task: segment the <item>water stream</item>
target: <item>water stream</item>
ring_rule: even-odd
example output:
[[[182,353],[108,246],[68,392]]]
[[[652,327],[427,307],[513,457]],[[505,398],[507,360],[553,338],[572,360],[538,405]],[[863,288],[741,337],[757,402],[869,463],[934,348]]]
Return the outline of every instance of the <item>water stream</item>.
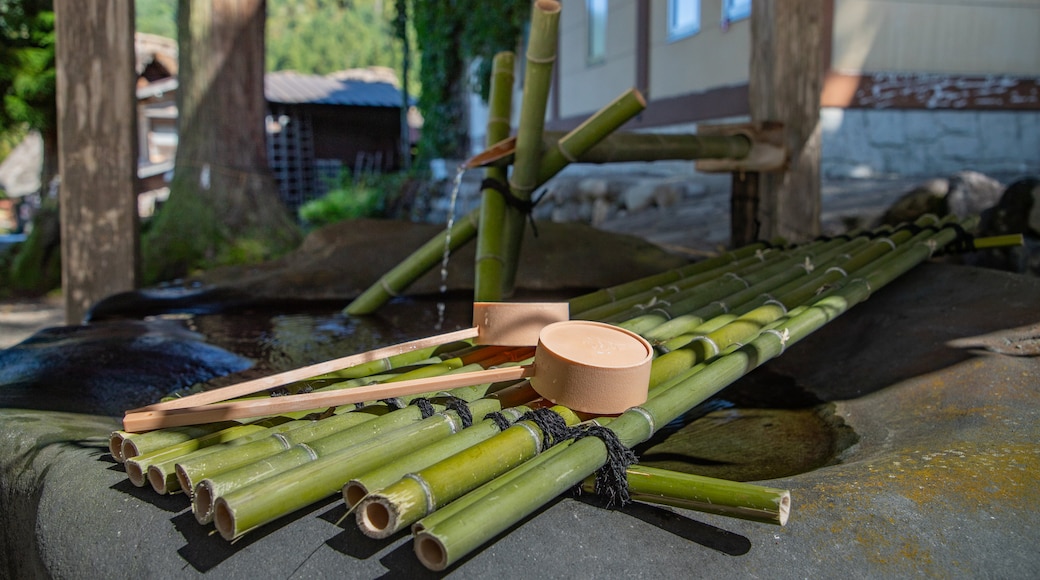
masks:
[[[441,297],[446,294],[448,288],[447,283],[449,262],[451,253],[451,242],[458,196],[466,169],[465,165],[461,165],[457,168],[450,195],[447,216],[445,241],[440,270],[441,282],[439,289]],[[437,302],[438,319],[434,329],[438,331],[442,330],[444,319],[445,304],[442,300]]]

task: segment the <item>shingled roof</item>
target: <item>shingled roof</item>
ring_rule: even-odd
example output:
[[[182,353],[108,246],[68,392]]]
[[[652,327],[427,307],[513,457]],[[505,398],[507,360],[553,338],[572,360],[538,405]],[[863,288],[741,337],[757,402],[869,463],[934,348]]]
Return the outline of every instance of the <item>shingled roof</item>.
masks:
[[[400,108],[402,99],[401,93],[396,85],[396,77],[389,71],[362,69],[357,71],[344,71],[325,76],[300,74],[294,71],[269,72],[265,76],[265,96],[268,102],[283,104],[312,104],[369,107],[387,107]]]

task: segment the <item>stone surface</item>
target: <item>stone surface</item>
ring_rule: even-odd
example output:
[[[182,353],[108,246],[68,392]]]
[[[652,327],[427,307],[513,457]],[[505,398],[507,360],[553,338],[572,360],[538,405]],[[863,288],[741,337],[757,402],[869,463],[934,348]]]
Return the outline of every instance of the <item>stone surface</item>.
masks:
[[[554,576],[603,578],[636,576],[733,578],[902,577],[910,576],[1028,578],[1040,576],[1034,541],[1040,522],[1040,449],[1036,445],[1040,415],[1040,358],[1011,356],[953,347],[951,341],[996,333],[1040,319],[1040,279],[960,266],[929,264],[917,269],[798,344],[765,368],[764,386],[773,377],[795,381],[802,389],[834,405],[838,415],[859,435],[859,442],[845,451],[839,464],[767,482],[792,491],[792,517],[783,528],[637,503],[616,512],[601,509],[592,500],[556,499],[449,570],[453,578]],[[197,577],[432,577],[417,564],[408,538],[398,535],[386,541],[369,540],[355,530],[340,501],[331,500],[294,513],[230,545],[194,521],[183,496],[158,496],[130,486],[121,470],[107,456],[106,437],[116,420],[98,416],[0,408],[0,510],[7,523],[0,534],[0,568],[7,577]]]
[[[0,407],[15,407],[109,415],[119,415],[123,410],[147,404],[173,390],[248,368],[252,361],[204,342],[202,335],[185,329],[175,322],[160,320],[145,321],[119,320],[88,325],[47,328],[11,348],[0,350]]]

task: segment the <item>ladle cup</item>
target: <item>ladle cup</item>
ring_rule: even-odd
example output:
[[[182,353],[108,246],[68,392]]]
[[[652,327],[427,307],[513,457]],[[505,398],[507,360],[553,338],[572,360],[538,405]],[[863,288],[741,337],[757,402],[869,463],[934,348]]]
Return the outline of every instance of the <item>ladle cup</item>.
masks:
[[[530,378],[535,391],[548,400],[584,412],[596,414],[616,414],[646,401],[653,350],[645,339],[625,329],[597,322],[567,320],[546,325],[539,333],[533,364],[365,386],[341,390],[276,397],[265,399],[229,402],[183,408],[162,409],[128,413],[124,418],[124,429],[131,432],[316,409],[450,389],[472,385]]]

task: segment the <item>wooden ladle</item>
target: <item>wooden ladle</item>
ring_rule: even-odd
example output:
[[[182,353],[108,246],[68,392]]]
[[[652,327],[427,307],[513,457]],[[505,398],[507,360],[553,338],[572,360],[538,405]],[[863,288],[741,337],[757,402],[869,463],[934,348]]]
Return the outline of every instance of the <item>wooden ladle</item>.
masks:
[[[462,340],[473,339],[475,344],[505,346],[536,346],[540,330],[549,323],[568,320],[569,316],[569,304],[560,302],[542,303],[476,302],[473,307],[473,327],[402,343],[331,360],[167,401],[129,410],[127,414],[152,411],[186,408],[224,401],[344,369],[357,365],[417,350]]]
[[[530,378],[533,387],[542,397],[576,410],[597,414],[615,414],[646,401],[653,350],[646,340],[634,333],[611,325],[596,322],[567,320],[548,324],[539,333],[533,364],[366,386],[341,390],[177,408],[153,409],[128,413],[124,418],[124,430],[132,432],[168,427],[280,414],[437,391],[479,384]]]

